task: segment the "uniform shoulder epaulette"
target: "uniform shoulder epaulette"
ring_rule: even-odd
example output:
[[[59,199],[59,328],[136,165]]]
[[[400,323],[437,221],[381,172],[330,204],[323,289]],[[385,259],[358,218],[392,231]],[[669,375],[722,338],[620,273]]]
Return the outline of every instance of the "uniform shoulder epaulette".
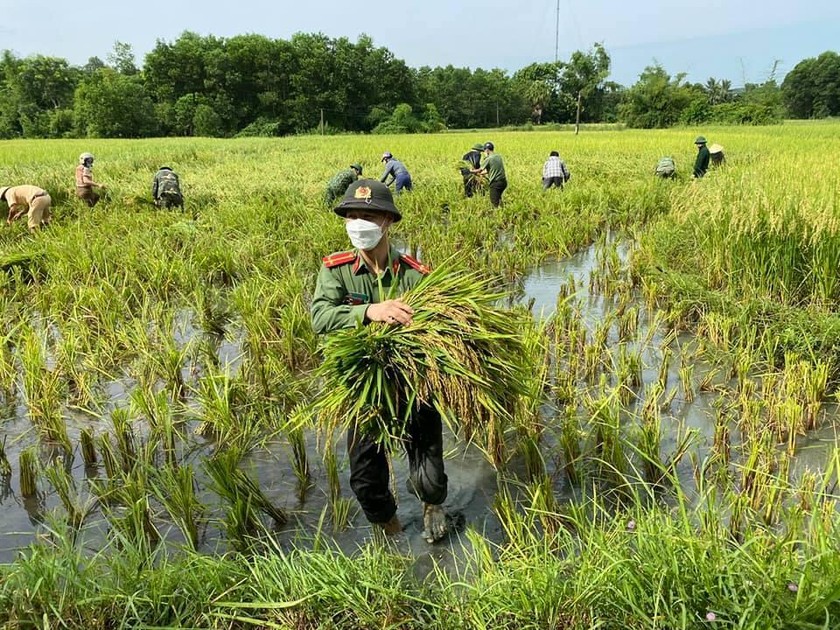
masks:
[[[344,252],[340,252],[331,254],[322,258],[325,267],[332,268],[353,262],[356,258],[356,253],[353,251],[348,251]]]
[[[400,259],[412,268],[425,275],[430,273],[431,269],[414,258],[406,254],[401,254]]]

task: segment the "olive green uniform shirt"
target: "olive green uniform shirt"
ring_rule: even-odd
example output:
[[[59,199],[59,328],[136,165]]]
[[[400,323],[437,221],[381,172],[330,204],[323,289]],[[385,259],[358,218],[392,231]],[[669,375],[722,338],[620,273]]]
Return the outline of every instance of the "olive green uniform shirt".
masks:
[[[490,184],[496,181],[506,180],[506,176],[503,161],[501,156],[495,153],[491,153],[485,160],[481,167],[487,171],[487,183]]]
[[[389,252],[389,267],[377,277],[368,268],[358,251],[341,252],[325,257],[319,274],[311,307],[312,326],[316,333],[321,334],[341,329],[352,328],[365,323],[365,315],[368,305],[390,299],[395,299],[418,284],[428,270],[413,259],[404,255],[392,246]]]

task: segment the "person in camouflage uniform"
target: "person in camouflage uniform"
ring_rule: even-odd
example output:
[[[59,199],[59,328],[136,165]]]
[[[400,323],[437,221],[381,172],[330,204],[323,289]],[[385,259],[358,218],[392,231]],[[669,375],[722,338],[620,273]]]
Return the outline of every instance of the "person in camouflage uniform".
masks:
[[[326,205],[330,205],[337,199],[343,196],[348,187],[362,175],[363,169],[361,165],[354,163],[349,166],[349,168],[338,172],[328,182],[324,198]]]
[[[411,324],[413,311],[404,301],[389,296],[400,295],[417,285],[429,270],[413,258],[401,253],[389,243],[389,226],[402,219],[389,188],[377,180],[363,179],[350,185],[334,212],[344,218],[347,232],[354,250],[331,254],[323,258],[311,307],[312,327],[319,334],[380,322],[396,327]],[[422,502],[424,525],[423,537],[430,543],[442,538],[447,531],[446,518],[442,505],[447,496],[447,477],[444,470],[441,415],[432,406],[422,405],[411,414],[405,444],[409,462],[408,488]],[[402,530],[394,497],[390,491],[388,458],[383,445],[370,436],[351,427],[346,438],[350,464],[350,485],[368,520],[382,527],[386,534],[395,534]]]
[[[152,189],[152,196],[155,204],[158,208],[167,209],[176,207],[183,209],[184,201],[180,186],[180,181],[178,175],[168,166],[161,166],[153,178]]]

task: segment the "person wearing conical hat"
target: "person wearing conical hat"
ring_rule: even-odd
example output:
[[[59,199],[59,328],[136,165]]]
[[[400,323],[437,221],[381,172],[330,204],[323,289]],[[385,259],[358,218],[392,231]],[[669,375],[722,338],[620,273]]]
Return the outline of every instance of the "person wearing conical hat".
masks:
[[[312,325],[316,333],[323,334],[380,321],[395,329],[411,323],[414,310],[398,297],[417,285],[429,270],[417,260],[400,252],[389,241],[390,227],[402,218],[389,187],[373,179],[360,179],[349,186],[334,212],[344,219],[347,235],[354,249],[329,255],[323,258],[311,306]],[[430,543],[442,538],[447,531],[446,516],[442,506],[447,496],[448,481],[444,468],[441,414],[430,405],[416,405],[409,417],[405,443],[409,464],[408,488],[422,503],[424,522],[423,537]],[[353,426],[348,432],[347,443],[350,466],[350,485],[367,519],[381,527],[388,536],[402,531],[395,500],[391,491],[388,459],[384,444]]]
[[[483,143],[475,143],[472,147],[462,158],[464,165],[460,170],[463,180],[465,197],[471,197],[475,194],[479,180],[473,174],[473,169],[479,169],[481,161],[482,153],[484,147]]]
[[[8,209],[7,225],[11,225],[12,222],[24,214],[28,213],[28,227],[30,232],[34,232],[43,226],[48,225],[51,219],[51,197],[45,190],[33,185],[19,185],[10,187],[0,187],[0,200],[8,204]]]
[[[707,143],[704,136],[698,136],[694,142],[698,149],[698,154],[694,165],[693,174],[694,178],[702,178],[706,173],[709,167],[710,159],[710,151],[706,145]]]
[[[719,167],[725,163],[724,149],[722,145],[718,144],[712,144],[709,148],[710,155],[711,159],[711,167]]]

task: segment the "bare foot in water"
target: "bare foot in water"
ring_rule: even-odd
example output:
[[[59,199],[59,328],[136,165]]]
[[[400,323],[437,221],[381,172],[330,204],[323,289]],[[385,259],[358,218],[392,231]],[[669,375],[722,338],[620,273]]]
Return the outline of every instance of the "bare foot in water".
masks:
[[[424,530],[422,534],[427,543],[432,543],[443,538],[447,531],[446,516],[442,506],[438,505],[423,503],[423,510]]]

